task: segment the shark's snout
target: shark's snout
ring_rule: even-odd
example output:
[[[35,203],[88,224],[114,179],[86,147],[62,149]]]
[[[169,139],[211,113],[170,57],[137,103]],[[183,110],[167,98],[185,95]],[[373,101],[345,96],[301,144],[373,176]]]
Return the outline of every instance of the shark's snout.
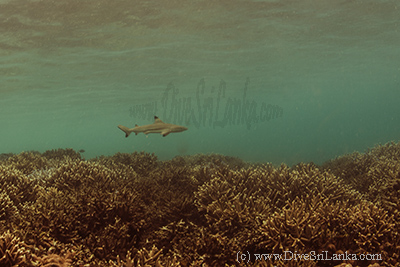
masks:
[[[188,130],[188,128],[183,126],[178,126],[173,128],[172,127],[171,132],[182,132]]]

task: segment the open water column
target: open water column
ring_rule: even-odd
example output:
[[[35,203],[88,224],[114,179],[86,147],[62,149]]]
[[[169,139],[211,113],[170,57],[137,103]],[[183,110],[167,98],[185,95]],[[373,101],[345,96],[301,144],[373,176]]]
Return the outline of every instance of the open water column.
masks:
[[[400,47],[400,3],[396,0],[374,1],[311,0],[281,1],[275,0],[165,1],[113,0],[0,0],[0,266],[237,266],[396,266],[399,261],[399,219]]]

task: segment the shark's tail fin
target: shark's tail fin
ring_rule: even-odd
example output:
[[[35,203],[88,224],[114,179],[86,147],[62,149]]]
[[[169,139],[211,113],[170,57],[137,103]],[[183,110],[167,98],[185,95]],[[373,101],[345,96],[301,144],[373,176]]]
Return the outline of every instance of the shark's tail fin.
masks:
[[[128,137],[129,136],[131,132],[129,128],[121,125],[118,125],[118,128],[125,132],[126,136],[124,137]]]

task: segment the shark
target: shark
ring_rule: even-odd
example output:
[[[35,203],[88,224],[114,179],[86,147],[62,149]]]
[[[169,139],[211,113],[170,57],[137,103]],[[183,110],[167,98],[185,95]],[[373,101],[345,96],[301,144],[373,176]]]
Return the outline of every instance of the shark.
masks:
[[[160,119],[156,116],[154,116],[154,123],[152,124],[147,125],[139,126],[136,124],[134,128],[129,128],[125,126],[119,125],[118,124],[118,128],[122,130],[127,135],[124,137],[128,137],[133,131],[137,136],[137,134],[142,132],[147,135],[147,134],[152,133],[159,133],[164,137],[171,133],[183,132],[189,129],[185,127],[178,125],[165,123]]]

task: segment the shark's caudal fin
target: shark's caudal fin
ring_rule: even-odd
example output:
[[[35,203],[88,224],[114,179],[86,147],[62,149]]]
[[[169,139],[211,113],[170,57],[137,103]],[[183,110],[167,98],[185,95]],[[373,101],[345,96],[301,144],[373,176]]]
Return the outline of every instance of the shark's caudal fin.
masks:
[[[131,132],[128,127],[122,126],[123,125],[118,125],[118,128],[125,132],[126,136],[124,137],[128,137],[129,136]]]

